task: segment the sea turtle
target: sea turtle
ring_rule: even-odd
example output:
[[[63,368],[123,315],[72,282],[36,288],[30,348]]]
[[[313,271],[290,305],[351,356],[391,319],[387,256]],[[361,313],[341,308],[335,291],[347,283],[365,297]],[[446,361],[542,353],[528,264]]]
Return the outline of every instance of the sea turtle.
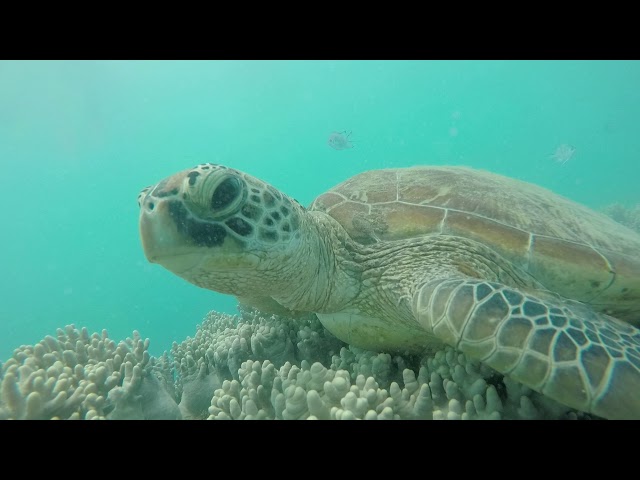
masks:
[[[376,351],[418,352],[445,343],[567,406],[607,418],[640,418],[640,236],[605,216],[533,184],[466,167],[428,166],[367,171],[348,179],[315,199],[308,209],[270,185],[243,172],[220,165],[203,164],[176,174],[141,192],[139,226],[145,257],[198,286],[238,297],[239,301],[269,313],[315,312],[325,328],[350,345]]]

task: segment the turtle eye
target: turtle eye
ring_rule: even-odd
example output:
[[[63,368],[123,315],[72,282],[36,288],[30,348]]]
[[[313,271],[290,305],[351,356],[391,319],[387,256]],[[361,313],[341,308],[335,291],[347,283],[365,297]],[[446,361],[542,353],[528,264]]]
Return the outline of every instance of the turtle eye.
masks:
[[[213,193],[210,204],[212,209],[215,211],[228,207],[240,194],[242,186],[241,182],[235,177],[229,177],[219,184]]]

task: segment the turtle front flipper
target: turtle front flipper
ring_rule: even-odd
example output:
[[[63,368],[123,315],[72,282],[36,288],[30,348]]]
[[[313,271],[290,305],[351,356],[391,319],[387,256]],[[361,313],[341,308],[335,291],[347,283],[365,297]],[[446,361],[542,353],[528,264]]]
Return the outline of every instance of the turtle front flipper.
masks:
[[[498,283],[466,278],[442,278],[425,283],[414,295],[412,305],[413,312],[418,322],[442,341],[539,392],[568,406],[609,419],[640,418],[640,330],[613,318],[593,311],[581,303],[570,301],[542,299]]]

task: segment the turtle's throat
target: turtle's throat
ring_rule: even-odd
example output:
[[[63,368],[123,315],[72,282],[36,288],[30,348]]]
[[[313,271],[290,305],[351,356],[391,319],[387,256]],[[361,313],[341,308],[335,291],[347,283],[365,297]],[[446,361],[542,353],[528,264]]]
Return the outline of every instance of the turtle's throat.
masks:
[[[285,284],[273,298],[282,305],[293,310],[319,312],[327,312],[338,311],[358,294],[357,269],[344,243],[350,240],[340,225],[332,218],[321,212],[307,212],[301,226],[303,233],[303,240],[291,257],[291,262],[282,276]]]

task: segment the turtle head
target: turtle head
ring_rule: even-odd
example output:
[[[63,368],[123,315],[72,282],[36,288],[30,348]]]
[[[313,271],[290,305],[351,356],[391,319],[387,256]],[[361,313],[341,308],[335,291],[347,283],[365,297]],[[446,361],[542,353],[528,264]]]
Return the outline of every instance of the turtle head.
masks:
[[[299,244],[301,218],[304,214],[303,207],[265,182],[233,169],[213,164],[203,164],[178,173],[142,190],[138,197],[140,210],[139,227],[144,253],[150,262],[157,263],[186,280],[201,287],[238,296],[269,296],[276,280],[282,276],[288,258],[292,257]]]

